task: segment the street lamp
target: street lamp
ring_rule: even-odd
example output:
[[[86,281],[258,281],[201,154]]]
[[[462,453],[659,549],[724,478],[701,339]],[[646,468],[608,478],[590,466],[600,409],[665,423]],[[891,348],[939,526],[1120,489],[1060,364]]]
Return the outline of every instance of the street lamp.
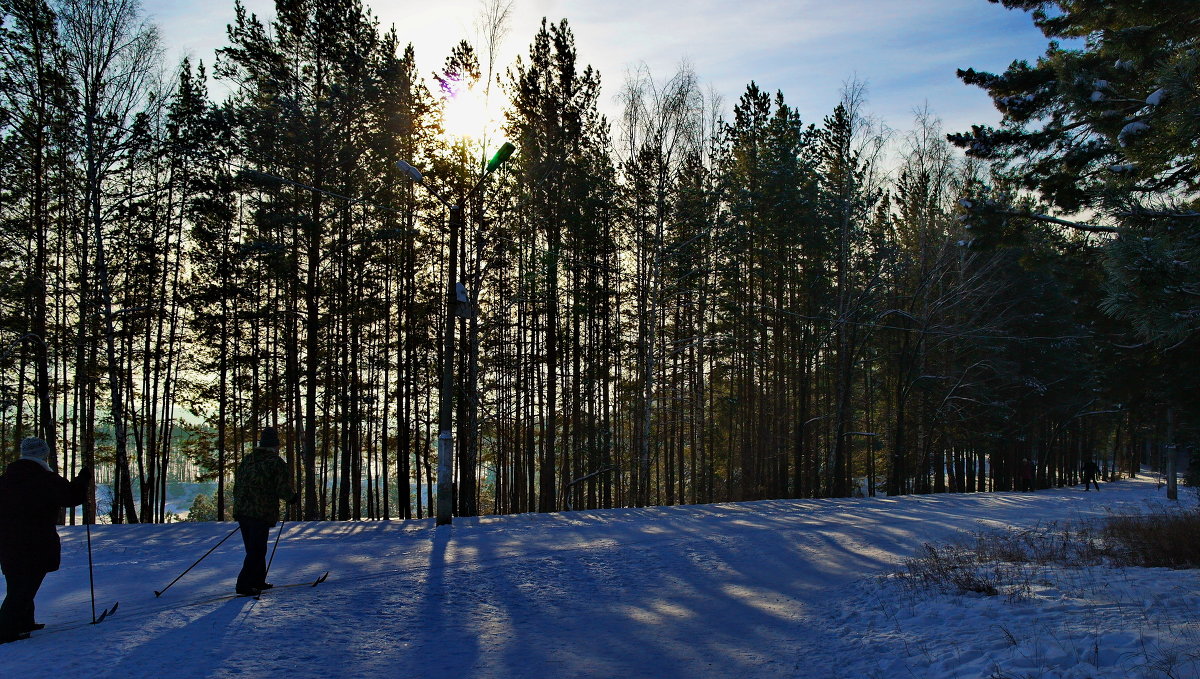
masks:
[[[455,340],[455,317],[460,299],[456,277],[458,264],[457,260],[458,240],[463,224],[463,212],[466,201],[474,195],[489,175],[506,161],[516,149],[512,144],[506,142],[488,162],[481,177],[469,191],[459,196],[451,203],[426,183],[423,174],[414,166],[403,160],[398,160],[394,163],[401,171],[416,183],[421,185],[449,211],[449,239],[447,275],[446,317],[444,335],[443,363],[439,399],[439,418],[436,525],[446,525],[452,523],[453,501],[451,459],[454,451],[453,422],[453,396],[454,378],[453,371]]]

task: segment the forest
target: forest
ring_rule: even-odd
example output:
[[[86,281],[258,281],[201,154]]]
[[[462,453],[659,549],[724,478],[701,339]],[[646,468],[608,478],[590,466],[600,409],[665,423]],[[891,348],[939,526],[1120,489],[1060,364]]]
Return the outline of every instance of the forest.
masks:
[[[667,76],[641,71],[602,91],[620,94],[620,116],[601,114],[601,77],[577,51],[568,20],[544,20],[515,64],[496,61],[512,2],[482,2],[477,40],[461,42],[428,79],[398,29],[383,30],[362,0],[277,0],[269,22],[240,6],[215,60],[169,64],[137,0],[0,0],[0,450],[14,460],[23,436],[44,437],[63,473],[93,465],[115,499],[100,517],[94,495],[72,522],[165,522],[168,482],[214,480],[216,516],[229,515],[233,471],[263,426],[276,426],[301,502],[294,520],[427,518],[440,462],[452,475],[454,516],[772,499],[1014,490],[1023,460],[1034,461],[1038,488],[1076,483],[1088,458],[1113,478],[1197,448],[1200,314],[1200,7],[1191,0],[1002,0],[1013,11],[1026,11],[1050,41],[1045,56],[993,75],[962,66],[963,89],[983,87],[1003,116],[1000,126],[945,131],[931,109],[918,110],[908,132],[888,134],[869,113],[865,84],[848,80],[838,106],[811,120],[751,79],[736,102],[720,102],[687,65]],[[496,123],[455,130],[450,111],[469,96],[498,111]],[[517,149],[504,163],[488,161],[504,141]]]

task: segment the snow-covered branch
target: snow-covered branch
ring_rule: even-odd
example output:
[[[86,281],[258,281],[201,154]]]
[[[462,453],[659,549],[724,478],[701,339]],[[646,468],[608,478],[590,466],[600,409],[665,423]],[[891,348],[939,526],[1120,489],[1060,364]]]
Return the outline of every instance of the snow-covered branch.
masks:
[[[1172,219],[1195,219],[1200,218],[1200,212],[1196,211],[1179,212],[1171,211],[1159,211],[1135,210],[1118,213],[1120,217],[1158,217]]]
[[[1093,233],[1117,233],[1120,231],[1116,227],[1100,225],[1089,224],[1067,220],[1043,214],[1024,211],[1008,210],[998,210],[998,214],[1009,216],[1025,218],[1061,225],[1077,230]]]

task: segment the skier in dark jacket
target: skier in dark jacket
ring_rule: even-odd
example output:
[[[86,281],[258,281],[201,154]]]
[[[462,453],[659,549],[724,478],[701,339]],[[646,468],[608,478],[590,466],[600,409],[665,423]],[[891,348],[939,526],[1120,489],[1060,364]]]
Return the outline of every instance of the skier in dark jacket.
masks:
[[[1032,492],[1034,489],[1033,484],[1035,473],[1033,463],[1027,458],[1023,458],[1021,464],[1020,470],[1021,490],[1027,492]]]
[[[21,443],[21,459],[11,463],[0,477],[0,565],[6,581],[6,596],[0,610],[0,644],[28,637],[30,632],[45,627],[34,619],[34,599],[46,575],[60,567],[61,547],[56,527],[60,508],[78,505],[85,501],[92,474],[88,467],[82,468],[74,480],[69,482],[51,470],[46,460],[50,452],[47,443],[39,438],[25,438]]]
[[[1098,492],[1099,488],[1096,478],[1099,472],[1099,468],[1093,460],[1089,458],[1082,466],[1082,470],[1084,490],[1089,491],[1092,484]]]
[[[239,524],[246,552],[246,557],[236,583],[236,593],[244,595],[256,595],[273,586],[266,582],[266,555],[270,529],[280,519],[279,502],[286,501],[291,505],[299,501],[299,495],[292,490],[286,463],[278,456],[279,440],[275,428],[267,427],[262,432],[259,443],[251,453],[244,457],[235,474],[233,515]]]

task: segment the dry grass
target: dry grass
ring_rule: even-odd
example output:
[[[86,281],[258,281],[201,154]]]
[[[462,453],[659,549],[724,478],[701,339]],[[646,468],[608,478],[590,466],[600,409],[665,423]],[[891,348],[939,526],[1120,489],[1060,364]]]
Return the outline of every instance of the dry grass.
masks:
[[[917,556],[905,562],[907,572],[901,575],[905,582],[915,588],[923,588],[997,595],[1002,585],[1013,580],[1013,574],[1005,572],[1006,568],[1001,565],[991,571],[980,567],[980,563],[973,553],[959,545],[936,546],[926,542]]]
[[[1012,599],[1022,598],[1029,592],[1043,566],[1078,567],[1101,565],[1184,568],[1200,568],[1200,510],[1183,513],[1160,515],[1115,516],[1097,523],[1049,524],[1028,529],[977,533],[970,540],[942,545],[925,544],[916,556],[905,561],[905,572],[898,576],[912,588],[991,595],[1005,594]]]
[[[1104,542],[1108,547],[1110,557],[1120,565],[1177,568],[1200,568],[1200,510],[1185,513],[1162,515],[1123,516],[1110,518],[1103,527]]]

